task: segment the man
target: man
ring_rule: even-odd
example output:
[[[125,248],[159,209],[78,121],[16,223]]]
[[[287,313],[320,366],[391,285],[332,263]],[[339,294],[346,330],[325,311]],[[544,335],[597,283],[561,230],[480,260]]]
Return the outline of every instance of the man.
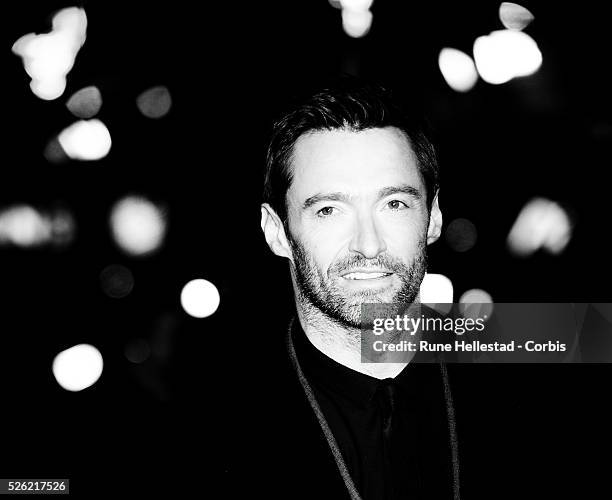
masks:
[[[219,406],[204,392],[207,410],[223,412],[225,429],[206,429],[225,441],[227,454],[220,458],[204,447],[194,446],[194,452],[224,464],[224,498],[351,499],[450,499],[465,498],[489,499],[595,497],[606,489],[607,461],[599,459],[610,450],[604,423],[609,421],[607,378],[549,365],[448,364],[449,376],[441,363],[361,363],[359,348],[360,306],[364,303],[418,303],[428,248],[440,235],[442,220],[438,199],[438,169],[433,149],[411,112],[402,113],[385,90],[349,78],[301,99],[276,121],[269,146],[261,224],[266,241],[273,253],[288,261],[294,298],[287,300],[281,286],[261,279],[274,273],[244,266],[257,295],[257,315],[244,315],[244,326],[228,327],[230,346],[239,345],[245,357],[227,359],[228,370],[213,382],[225,396]],[[285,344],[279,341],[279,329],[286,331]],[[282,317],[287,305],[292,319]],[[461,458],[461,479],[459,484],[459,451]]]
[[[348,77],[296,104],[276,121],[268,150],[261,226],[271,252],[288,260],[297,315],[289,327],[288,350],[302,391],[319,425],[318,434],[325,437],[327,447],[311,459],[312,464],[333,456],[336,471],[351,498],[378,499],[415,498],[459,498],[458,463],[452,403],[445,370],[438,365],[416,365],[405,362],[362,363],[360,347],[361,307],[363,303],[419,303],[419,289],[427,268],[427,247],[439,238],[443,220],[438,201],[438,166],[434,149],[415,116],[401,110],[385,89]],[[326,484],[320,483],[320,494],[329,495]],[[306,425],[300,432],[312,432],[312,422]]]

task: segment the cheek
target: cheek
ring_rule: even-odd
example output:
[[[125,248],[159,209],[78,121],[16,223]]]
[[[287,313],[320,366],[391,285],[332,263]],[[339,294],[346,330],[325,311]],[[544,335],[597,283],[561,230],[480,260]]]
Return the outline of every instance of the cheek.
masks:
[[[330,233],[319,231],[310,231],[305,237],[303,241],[318,270],[322,275],[327,276],[327,272],[334,262],[342,253],[343,245],[342,240],[339,236],[338,232],[334,233]]]
[[[396,233],[407,233],[411,235],[417,235],[426,231],[428,223],[428,218],[422,210],[414,208],[404,212],[400,212],[396,214],[386,214],[386,216],[381,216],[379,222],[387,230]]]
[[[328,241],[323,244],[314,250],[313,255],[317,267],[319,271],[323,276],[327,276],[330,268],[340,253],[337,246],[333,245],[333,242]]]
[[[386,232],[385,240],[387,245],[387,251],[392,255],[408,261],[412,260],[414,256],[420,252],[426,237],[426,225],[415,222],[408,225],[404,224],[402,226]]]

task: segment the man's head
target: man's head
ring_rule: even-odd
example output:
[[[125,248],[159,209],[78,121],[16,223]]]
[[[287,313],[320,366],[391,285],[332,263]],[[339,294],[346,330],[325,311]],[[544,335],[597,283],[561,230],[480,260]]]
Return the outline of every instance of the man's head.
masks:
[[[394,302],[411,303],[416,299],[426,268],[426,245],[439,238],[442,221],[437,199],[438,185],[438,165],[433,147],[414,116],[403,112],[384,89],[346,78],[334,87],[325,89],[296,104],[275,123],[268,151],[262,215],[262,227],[268,244],[274,253],[290,259],[292,277],[298,303],[304,307],[317,309],[330,319],[344,326],[360,327],[360,305],[365,302]]]

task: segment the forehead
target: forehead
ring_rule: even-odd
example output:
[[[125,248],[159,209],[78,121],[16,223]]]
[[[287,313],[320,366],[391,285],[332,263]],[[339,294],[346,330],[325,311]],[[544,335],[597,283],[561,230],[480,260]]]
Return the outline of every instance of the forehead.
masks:
[[[357,132],[343,129],[328,131],[318,131],[303,135],[296,141],[292,157],[293,179],[288,194],[299,199],[307,197],[316,192],[334,191],[345,192],[356,195],[365,195],[379,191],[380,187],[401,184],[409,184],[422,191],[423,185],[417,162],[409,142],[405,135],[399,129],[392,127],[370,129]]]

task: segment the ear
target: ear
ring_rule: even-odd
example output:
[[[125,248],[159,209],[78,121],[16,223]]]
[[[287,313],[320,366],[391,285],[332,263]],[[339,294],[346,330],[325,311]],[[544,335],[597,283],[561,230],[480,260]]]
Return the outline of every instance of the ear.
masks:
[[[437,190],[431,208],[430,212],[429,223],[427,234],[427,245],[431,244],[438,240],[440,236],[442,227],[442,214],[439,205],[438,198],[439,190]]]
[[[283,224],[276,212],[272,209],[268,203],[263,203],[261,206],[261,227],[268,245],[271,250],[275,255],[287,258],[293,262],[293,258],[290,246],[286,236]]]

